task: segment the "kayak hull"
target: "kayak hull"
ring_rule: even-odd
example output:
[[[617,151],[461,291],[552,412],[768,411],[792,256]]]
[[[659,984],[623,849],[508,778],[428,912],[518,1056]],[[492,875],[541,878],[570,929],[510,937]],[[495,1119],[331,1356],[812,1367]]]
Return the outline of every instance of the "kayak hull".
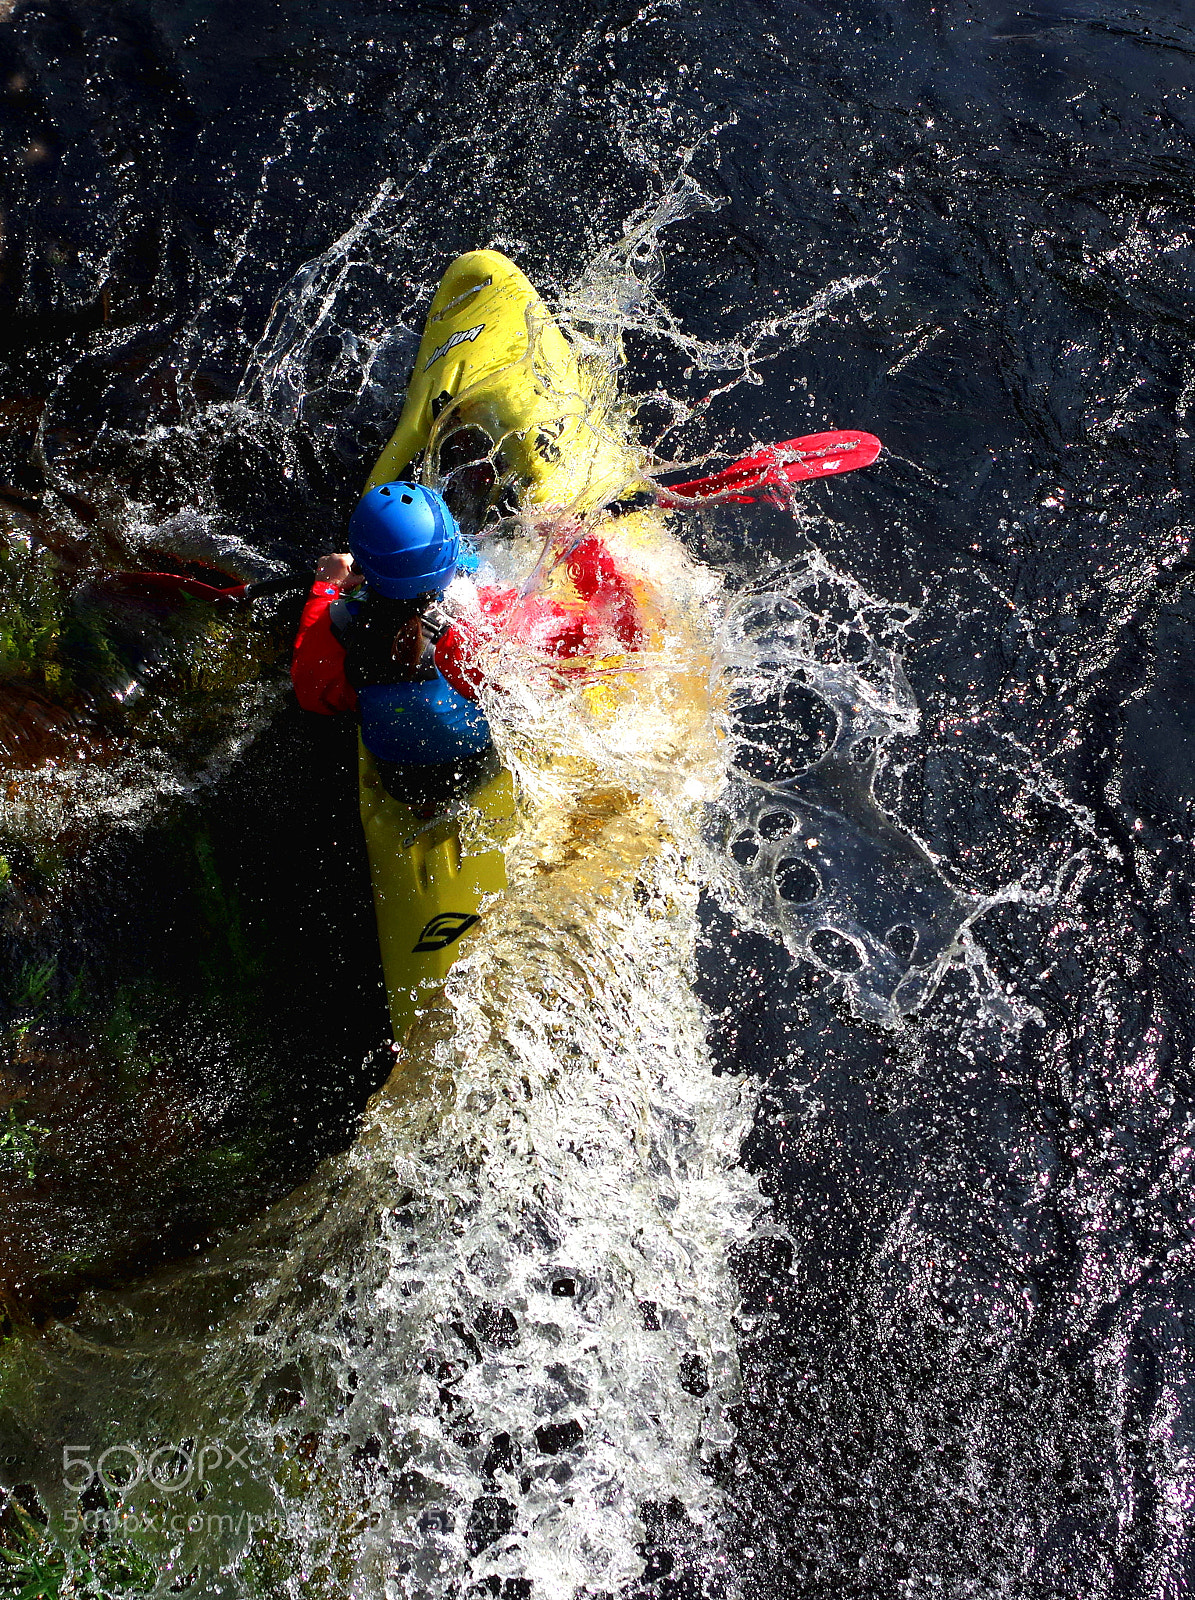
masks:
[[[369,858],[380,949],[394,1037],[401,1041],[422,1004],[442,985],[489,902],[505,891],[507,879],[500,841],[514,814],[514,792],[510,773],[502,771],[462,805],[437,818],[425,821],[385,791],[372,757],[359,742],[358,772],[361,820]],[[467,842],[468,836],[480,836],[476,843]]]

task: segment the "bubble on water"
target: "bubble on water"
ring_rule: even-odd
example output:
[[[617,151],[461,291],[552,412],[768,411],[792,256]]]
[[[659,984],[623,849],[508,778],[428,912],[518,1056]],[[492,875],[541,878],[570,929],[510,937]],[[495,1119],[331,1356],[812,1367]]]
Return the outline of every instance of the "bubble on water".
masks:
[[[720,642],[734,772],[708,819],[719,887],[725,901],[748,925],[779,935],[791,953],[834,975],[856,1009],[891,1025],[925,1005],[953,962],[977,973],[986,970],[968,935],[972,922],[1007,895],[983,896],[952,885],[923,843],[879,807],[874,784],[890,743],[917,730],[918,710],[902,666],[902,647],[916,610],[878,600],[815,551],[807,559],[745,583],[728,607]],[[993,981],[977,985],[985,1005],[1002,1009]],[[1012,1021],[1016,1008],[1005,1002],[1002,1017]]]

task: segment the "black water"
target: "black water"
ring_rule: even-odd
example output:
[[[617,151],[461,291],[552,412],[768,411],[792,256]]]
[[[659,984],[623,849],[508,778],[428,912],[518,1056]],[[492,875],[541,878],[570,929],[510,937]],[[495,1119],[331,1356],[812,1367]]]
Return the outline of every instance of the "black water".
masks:
[[[191,503],[218,514],[263,552],[297,561],[332,545],[387,416],[361,405],[334,346],[313,356],[311,406],[272,436],[224,417],[279,291],[393,183],[392,321],[408,320],[450,256],[482,242],[505,248],[541,286],[565,285],[684,165],[720,204],[667,232],[663,292],[688,332],[722,338],[851,278],[867,280],[710,410],[688,443],[764,441],[832,425],[870,427],[889,447],[879,469],[814,487],[818,545],[874,594],[920,606],[905,659],[923,725],[890,756],[881,795],[962,888],[989,893],[1021,881],[1039,900],[991,911],[976,930],[1002,985],[1035,1013],[1016,1036],[986,1027],[962,972],[897,1033],[853,1021],[831,984],[709,910],[705,987],[725,1068],[757,1075],[764,1093],[749,1151],[794,1242],[761,1244],[742,1267],[751,1310],[739,1444],[723,1465],[742,1584],[751,1596],[1176,1596],[1187,1591],[1193,1483],[1191,854],[1195,768],[1190,538],[1195,94],[1195,15],[1179,4],[902,5],[392,6],[161,3],[17,5],[0,34],[5,154],[3,309],[4,481],[23,504],[65,483],[94,508],[109,483],[162,518]],[[361,1054],[344,1012],[358,985],[376,1008],[366,929],[342,935],[360,868],[326,850],[317,874],[336,949],[358,953],[328,1002],[302,980],[319,967],[296,939],[290,970],[328,1062]],[[281,725],[253,756],[221,848],[263,850],[253,784],[305,784],[328,756]],[[695,545],[739,572],[803,548],[789,518],[763,509],[747,524],[692,531]],[[333,796],[277,831],[267,885],[329,836]],[[632,337],[630,373],[683,389],[683,359]],[[125,867],[88,891],[119,924],[138,870],[123,845]],[[649,1592],[689,1592],[666,1538],[649,1567]],[[313,1117],[297,1164],[340,1135]]]

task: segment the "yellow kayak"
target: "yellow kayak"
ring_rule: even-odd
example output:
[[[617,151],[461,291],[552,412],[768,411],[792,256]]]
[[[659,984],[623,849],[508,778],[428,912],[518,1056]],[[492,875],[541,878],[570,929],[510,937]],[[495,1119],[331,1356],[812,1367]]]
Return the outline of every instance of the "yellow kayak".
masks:
[[[642,479],[632,450],[610,425],[609,379],[584,368],[528,279],[498,251],[475,251],[462,256],[447,270],[432,303],[400,421],[364,487],[411,477],[418,457],[423,482],[438,483],[440,443],[461,427],[481,429],[493,444],[492,459],[499,481],[528,507],[590,512],[637,487]],[[426,823],[384,790],[368,751],[359,752],[360,810],[370,862],[380,945],[394,1037],[401,1042],[414,1018],[469,944],[489,903],[507,887],[500,839],[515,810],[512,778],[505,771],[451,812]]]
[[[629,443],[612,431],[608,373],[581,364],[529,280],[500,252],[484,250],[461,255],[447,270],[432,303],[400,421],[368,479],[366,489],[407,476],[413,461],[424,452],[423,481],[435,482],[439,444],[461,425],[480,428],[494,443],[500,464],[530,504],[585,511],[606,504],[641,481]]]

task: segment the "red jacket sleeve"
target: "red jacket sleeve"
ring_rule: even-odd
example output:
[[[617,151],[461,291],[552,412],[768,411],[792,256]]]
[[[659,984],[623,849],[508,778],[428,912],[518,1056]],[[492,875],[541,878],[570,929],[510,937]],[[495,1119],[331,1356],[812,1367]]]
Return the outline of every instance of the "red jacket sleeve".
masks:
[[[578,605],[570,606],[549,597],[534,595],[519,600],[517,589],[484,588],[479,591],[480,611],[459,618],[441,637],[435,647],[435,663],[449,684],[465,698],[476,700],[478,688],[485,676],[479,661],[479,645],[494,641],[499,631],[544,656],[571,657],[584,653],[589,640],[587,608]]]
[[[568,557],[567,570],[586,608],[586,635],[593,636],[607,629],[628,650],[641,649],[646,639],[632,580],[620,567],[600,536],[591,534],[577,545]],[[565,654],[578,652],[560,651]]]
[[[469,700],[476,700],[478,687],[484,678],[478,660],[478,645],[481,640],[493,638],[499,625],[512,608],[517,597],[517,590],[486,587],[478,591],[480,614],[461,617],[441,635],[435,646],[435,665],[453,689]]]
[[[300,706],[305,710],[326,714],[356,709],[357,699],[344,674],[345,650],[333,632],[329,613],[331,605],[341,592],[336,585],[316,580],[304,607],[295,641],[291,669],[291,678]]]
[[[611,635],[627,650],[641,649],[645,637],[632,584],[598,536],[589,536],[571,554],[566,565],[580,599],[571,603],[536,594],[519,600],[516,589],[486,587],[479,591],[480,612],[460,618],[442,635],[435,648],[436,665],[449,684],[466,698],[475,699],[483,676],[478,659],[478,642],[493,638],[500,631],[539,654],[558,659],[572,659],[594,653]]]

